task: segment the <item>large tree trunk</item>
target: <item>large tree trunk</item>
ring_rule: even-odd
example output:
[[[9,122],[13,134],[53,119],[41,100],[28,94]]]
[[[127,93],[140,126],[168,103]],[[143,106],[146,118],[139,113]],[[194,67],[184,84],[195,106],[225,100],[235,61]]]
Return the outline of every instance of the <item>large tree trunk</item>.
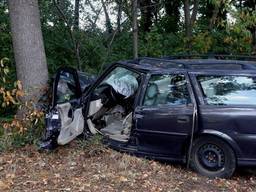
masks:
[[[37,101],[41,94],[42,88],[47,84],[48,76],[48,71],[44,47],[42,34],[40,22],[40,18],[38,4],[38,0],[9,0],[8,3],[10,15],[12,37],[14,53],[16,65],[17,74],[17,78],[22,81],[26,96],[23,101],[27,101],[33,99]]]
[[[137,0],[133,0],[133,6],[132,4],[133,10],[132,8],[133,20],[133,55],[134,59],[137,59],[138,57],[138,28],[137,13],[137,8],[138,4]]]

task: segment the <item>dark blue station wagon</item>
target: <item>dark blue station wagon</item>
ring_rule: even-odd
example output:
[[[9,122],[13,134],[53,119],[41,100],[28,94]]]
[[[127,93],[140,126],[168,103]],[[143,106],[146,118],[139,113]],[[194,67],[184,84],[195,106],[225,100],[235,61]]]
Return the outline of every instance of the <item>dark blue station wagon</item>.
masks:
[[[111,147],[118,150],[150,158],[176,161],[185,163],[198,172],[209,177],[231,177],[237,166],[249,166],[256,165],[256,63],[249,61],[206,59],[173,59],[139,58],[141,59],[118,62],[111,65],[96,79],[92,79],[87,75],[70,68],[60,68],[56,75],[53,87],[53,99],[50,111],[46,117],[47,126],[46,133],[42,144],[43,148],[52,148],[58,144],[63,145],[69,142],[79,135],[87,135],[102,134],[106,143]]]

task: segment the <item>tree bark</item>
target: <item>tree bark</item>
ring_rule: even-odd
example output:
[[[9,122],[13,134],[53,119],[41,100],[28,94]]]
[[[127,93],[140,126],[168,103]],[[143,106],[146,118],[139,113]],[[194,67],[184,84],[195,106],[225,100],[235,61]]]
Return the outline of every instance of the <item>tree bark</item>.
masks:
[[[11,25],[12,38],[16,67],[17,74],[17,78],[22,81],[24,90],[26,94],[23,100],[24,101],[32,100],[33,99],[37,102],[42,93],[41,91],[43,87],[47,85],[48,77],[48,70],[47,66],[42,34],[40,20],[39,9],[37,0],[9,0],[8,2]]]
[[[141,16],[140,23],[140,27],[143,32],[149,32],[151,28],[153,21],[152,23],[153,15],[153,6],[154,6],[151,0],[141,0],[139,1],[140,3],[140,8]]]
[[[106,22],[106,28],[108,33],[110,34],[114,31],[113,30],[110,17],[109,16],[106,5],[104,1],[105,0],[101,0],[105,16]]]
[[[185,0],[184,2],[184,6],[185,22],[185,29],[187,38],[190,38],[192,34],[191,24],[190,15],[190,7],[189,0]]]
[[[137,0],[133,0],[133,6],[132,4],[133,10],[132,9],[133,19],[133,58],[136,59],[138,58],[138,28],[137,13],[137,8],[138,4]]]
[[[117,30],[119,34],[121,31],[121,25],[122,11],[122,0],[117,0],[117,5],[118,3],[117,7],[118,5],[117,18]]]
[[[198,0],[194,0],[192,12],[192,15],[190,12],[190,0],[184,0],[184,6],[185,22],[185,29],[187,40],[187,47],[190,52],[192,47],[191,43],[192,37],[192,32],[193,26],[196,20],[198,10],[199,2]]]
[[[75,0],[75,4],[74,17],[74,26],[75,38],[76,36],[75,41],[75,53],[77,61],[78,70],[81,70],[81,66],[80,53],[80,44],[78,34],[79,36],[79,14],[80,4],[80,0]]]
[[[211,31],[212,30],[214,25],[216,22],[217,17],[219,12],[219,7],[215,5],[212,16],[210,19],[209,24],[209,30]]]
[[[74,17],[74,30],[78,30],[79,28],[79,14],[80,0],[75,0],[75,4]]]

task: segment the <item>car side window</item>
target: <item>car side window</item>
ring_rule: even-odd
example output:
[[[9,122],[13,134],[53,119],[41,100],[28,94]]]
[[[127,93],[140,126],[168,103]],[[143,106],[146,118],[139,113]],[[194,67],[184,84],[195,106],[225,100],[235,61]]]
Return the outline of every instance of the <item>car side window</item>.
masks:
[[[212,76],[202,75],[197,77],[197,79],[202,89],[205,102],[210,105],[237,105],[235,104],[242,105],[256,105],[256,77],[236,76]]]
[[[188,90],[187,85],[187,83],[184,75],[178,75],[174,74],[176,75],[155,75],[151,76],[151,77],[147,86],[147,87],[144,98],[143,103],[144,106],[152,106],[171,105],[183,105],[191,103],[191,101]]]

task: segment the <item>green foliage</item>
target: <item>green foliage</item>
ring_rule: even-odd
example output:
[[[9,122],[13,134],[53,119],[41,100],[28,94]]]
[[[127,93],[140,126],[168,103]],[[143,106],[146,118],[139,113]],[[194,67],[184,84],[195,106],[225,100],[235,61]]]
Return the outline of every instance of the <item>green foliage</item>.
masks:
[[[44,127],[44,121],[42,117],[41,117],[39,121],[39,122],[36,123],[36,125],[32,123],[28,124],[28,127],[26,131],[24,132],[19,132],[12,130],[8,130],[1,125],[0,126],[0,152],[13,149],[14,148],[20,147],[24,146],[28,144],[36,144],[41,137]],[[11,119],[8,120],[8,121],[5,119],[5,122],[10,122],[9,123],[13,120]],[[1,119],[0,121],[1,123]]]
[[[15,146],[22,146],[26,144],[31,143],[37,138],[39,138],[39,132],[41,136],[41,131],[44,123],[43,118],[43,113],[33,107],[36,106],[32,103],[26,102],[23,107],[20,102],[20,98],[24,96],[21,83],[20,81],[13,81],[11,74],[10,76],[11,71],[9,65],[9,59],[4,58],[0,60],[0,151],[4,150],[9,149]],[[17,108],[23,108],[24,116],[18,119],[14,117],[16,112]]]
[[[19,103],[19,101],[18,97],[23,95],[21,83],[18,81],[14,81],[12,75],[10,74],[14,74],[9,65],[9,59],[7,58],[2,58],[4,59],[0,59],[0,115],[1,113],[0,117],[2,116],[6,116],[12,114],[16,110]]]
[[[182,1],[176,0],[165,0],[163,1],[146,1],[149,2],[160,2],[151,7],[145,6],[151,13],[143,12],[145,17],[139,17],[139,23],[144,24],[141,20],[148,16],[146,30],[139,30],[139,56],[146,56],[157,57],[174,55],[178,55],[186,53],[197,54],[251,54],[255,52],[256,44],[256,39],[251,35],[255,32],[256,20],[256,13],[254,5],[250,0],[244,1],[240,4],[236,2],[228,0],[214,0],[200,1],[197,19],[193,26],[191,42],[191,48],[187,46],[188,39],[184,32],[183,5]],[[133,52],[131,21],[131,1],[123,1],[122,7],[123,11],[122,20],[126,20],[121,25],[121,32],[116,31],[112,16],[113,30],[109,35],[106,29],[83,22],[84,26],[81,26],[79,30],[74,30],[73,26],[74,20],[74,7],[70,0],[56,0],[60,9],[59,11],[52,0],[40,1],[41,21],[48,66],[50,75],[53,75],[60,66],[69,66],[77,68],[78,65],[76,51],[76,46],[79,47],[80,62],[82,71],[97,74],[109,63],[132,58]],[[11,41],[11,36],[9,19],[8,14],[7,1],[0,1],[0,58],[8,57],[10,59],[2,61],[8,68],[0,70],[0,88],[4,88],[5,96],[9,95],[15,98],[17,97],[10,91],[17,88],[15,69]],[[34,120],[29,121],[26,131],[21,134],[17,132],[7,132],[3,127],[3,122],[11,124],[18,105],[13,104],[10,96],[6,101],[9,101],[9,105],[4,108],[0,106],[0,150],[9,146],[20,145],[33,142],[40,129],[34,129]],[[90,18],[93,20],[97,17],[96,13],[82,18]],[[3,90],[0,94],[0,104],[4,103]],[[101,2],[98,0],[98,6],[95,10],[100,10]],[[211,19],[215,19],[213,26],[209,27]],[[43,127],[41,120],[36,120],[40,122],[36,127]],[[115,14],[118,9],[113,9],[109,14]],[[112,3],[110,9],[113,5],[113,1],[106,1],[106,3]],[[84,7],[87,1],[81,1]],[[214,10],[218,11],[214,18]],[[87,13],[91,11],[82,10]]]
[[[14,57],[12,55],[11,46],[12,46],[11,42],[10,25],[8,17],[7,7],[7,3],[4,1],[0,3],[0,58],[2,58],[6,57],[10,58]]]

